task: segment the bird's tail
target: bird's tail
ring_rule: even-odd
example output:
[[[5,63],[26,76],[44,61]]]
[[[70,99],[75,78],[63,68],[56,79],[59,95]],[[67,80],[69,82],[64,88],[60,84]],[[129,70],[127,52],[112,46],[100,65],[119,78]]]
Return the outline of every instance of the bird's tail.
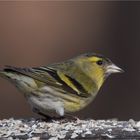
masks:
[[[5,78],[6,78],[7,73],[4,69],[0,69],[0,77]]]
[[[15,85],[18,85],[19,88],[25,91],[25,90],[30,91],[32,91],[33,88],[34,90],[37,86],[33,78],[29,76],[24,71],[24,69],[20,68],[13,67],[9,66],[5,66],[5,68],[1,69],[0,72],[0,77],[1,77],[10,81]]]
[[[8,79],[14,79],[12,78],[16,76],[18,72],[15,70],[14,71],[14,67],[8,66],[6,66],[2,69],[0,69],[0,77]]]

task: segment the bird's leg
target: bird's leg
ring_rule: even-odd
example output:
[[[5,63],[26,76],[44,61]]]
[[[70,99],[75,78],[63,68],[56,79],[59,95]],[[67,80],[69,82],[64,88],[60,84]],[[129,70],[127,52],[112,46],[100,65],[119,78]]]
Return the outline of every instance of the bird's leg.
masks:
[[[67,113],[65,116],[57,117],[52,117],[45,114],[41,112],[36,108],[33,108],[33,112],[34,112],[44,117],[45,117],[45,121],[53,121],[51,120],[60,121],[62,123],[68,121],[77,121],[80,119],[77,117]]]
[[[47,121],[52,121],[53,118],[49,116],[42,113],[43,112],[38,112],[38,114],[46,118],[44,119]]]
[[[39,111],[38,109],[34,108],[32,110],[33,112],[38,114],[44,117],[45,119],[45,121],[51,121],[53,118]]]
[[[67,116],[67,119],[75,121],[78,121],[80,119],[76,116],[74,116],[72,115],[67,113],[65,116],[66,118]]]

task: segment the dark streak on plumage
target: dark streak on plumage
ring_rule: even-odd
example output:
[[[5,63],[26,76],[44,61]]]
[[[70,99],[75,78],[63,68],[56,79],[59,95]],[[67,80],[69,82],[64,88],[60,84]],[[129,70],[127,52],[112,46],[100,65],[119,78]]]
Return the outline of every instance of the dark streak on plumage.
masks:
[[[73,86],[74,84],[76,88],[82,93],[86,93],[87,92],[84,88],[78,81],[71,77],[67,75],[65,75],[73,84]]]

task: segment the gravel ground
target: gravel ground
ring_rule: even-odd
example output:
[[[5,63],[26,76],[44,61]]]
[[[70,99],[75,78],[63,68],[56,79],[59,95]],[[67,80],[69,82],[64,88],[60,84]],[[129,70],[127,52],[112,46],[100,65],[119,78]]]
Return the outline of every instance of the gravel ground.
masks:
[[[30,119],[17,119],[9,118],[11,119],[6,119],[0,120],[0,140],[7,140],[17,139],[15,140],[22,139],[34,140],[45,139],[53,140],[64,139],[93,139],[91,138],[98,139],[119,139],[123,138],[136,140],[134,139],[140,139],[140,122],[137,122],[131,119],[132,120],[127,121],[107,120],[81,120],[77,119],[76,121],[64,120],[59,121],[53,120],[50,122],[45,122],[47,121],[32,118]]]

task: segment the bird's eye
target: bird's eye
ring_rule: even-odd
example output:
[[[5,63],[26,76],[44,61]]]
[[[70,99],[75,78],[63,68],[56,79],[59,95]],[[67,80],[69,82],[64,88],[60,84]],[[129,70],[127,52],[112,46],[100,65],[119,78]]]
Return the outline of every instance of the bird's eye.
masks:
[[[102,60],[98,60],[96,63],[99,65],[102,65],[103,63],[103,61]]]

